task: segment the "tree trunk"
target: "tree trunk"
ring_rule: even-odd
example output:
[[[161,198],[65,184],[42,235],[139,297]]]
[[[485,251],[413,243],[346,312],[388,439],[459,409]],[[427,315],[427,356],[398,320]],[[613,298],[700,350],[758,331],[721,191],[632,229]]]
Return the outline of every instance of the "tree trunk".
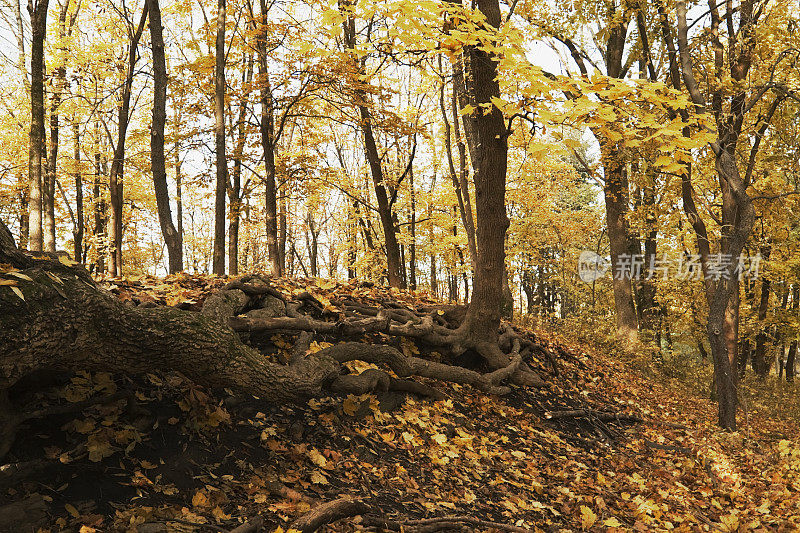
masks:
[[[104,174],[103,169],[102,156],[100,152],[100,145],[98,141],[97,150],[95,154],[95,169],[94,178],[92,186],[93,206],[94,227],[95,259],[95,274],[103,274],[105,270],[106,236],[106,203],[101,187]],[[95,129],[96,136],[100,131],[96,124]]]
[[[410,226],[409,261],[409,288],[412,290],[417,290],[416,261],[416,204],[414,178],[413,167],[409,167],[409,183],[411,200],[410,211]]]
[[[66,69],[58,66],[53,74],[55,78],[54,85],[51,95],[50,114],[50,125],[49,152],[46,162],[46,172],[44,177],[42,202],[43,210],[43,249],[47,252],[56,252],[55,194],[55,188],[58,154],[60,121],[59,112],[61,94],[59,86],[62,73],[65,77]]]
[[[368,99],[366,90],[360,86],[363,81],[357,79],[354,91],[355,100],[360,116],[360,127],[364,140],[365,154],[369,165],[378,206],[378,211],[384,233],[384,239],[387,263],[387,277],[390,287],[404,287],[401,271],[400,247],[397,238],[397,230],[393,220],[392,211],[386,189],[386,184],[374,135],[372,114],[368,106]],[[351,60],[358,74],[364,76],[365,70],[361,61],[355,53],[356,41],[355,21],[351,11],[343,23],[344,37],[344,44],[346,48],[352,55]],[[349,4],[349,0],[345,0],[340,3],[340,9]]]
[[[633,268],[628,226],[626,216],[628,212],[629,188],[624,161],[616,145],[605,140],[601,145],[601,158],[604,169],[605,179],[604,190],[607,222],[613,278],[612,284],[616,314],[617,335],[623,342],[635,344],[638,338],[637,314],[635,310],[632,289],[632,278],[638,275]]]
[[[215,59],[215,96],[214,100],[215,122],[216,183],[215,196],[215,217],[212,268],[213,273],[221,276],[225,274],[225,224],[226,220],[225,199],[228,183],[228,176],[226,152],[225,121],[225,40],[226,6],[225,0],[218,0],[217,7],[217,25]]]
[[[46,36],[46,22],[49,0],[29,0],[28,9],[30,15],[32,35],[31,40],[31,117],[29,155],[29,249],[33,251],[43,251],[43,211],[42,198],[44,181],[43,176],[43,155],[45,148],[44,70],[44,44]]]
[[[110,260],[109,271],[112,276],[122,276],[123,199],[124,185],[124,167],[127,132],[130,116],[130,103],[134,73],[138,55],[138,44],[144,29],[148,12],[147,3],[145,3],[139,24],[132,32],[129,45],[127,70],[122,89],[122,100],[118,112],[118,133],[109,178],[109,185],[111,209],[110,224]]]
[[[159,221],[168,252],[169,273],[177,273],[183,269],[182,240],[173,223],[169,199],[164,150],[164,128],[166,120],[166,95],[167,77],[162,24],[159,0],[147,0],[150,22],[150,29],[153,59],[154,94],[151,133],[151,164]]]
[[[82,180],[80,138],[79,125],[75,117],[73,121],[74,176],[76,195],[76,223],[73,230],[74,261],[81,262],[85,261],[83,250],[84,224],[83,185]]]
[[[180,144],[176,139],[175,146],[175,154],[176,158],[174,167],[176,184],[176,208],[177,232],[182,243],[184,238],[183,215],[182,188],[182,174],[181,170],[182,162],[180,154]]]
[[[229,274],[234,276],[239,274],[239,228],[242,210],[241,185],[242,160],[245,141],[246,139],[245,130],[246,114],[248,106],[248,92],[252,81],[253,63],[252,54],[248,54],[244,61],[245,67],[242,77],[242,87],[243,93],[242,100],[239,105],[239,114],[237,122],[237,139],[234,157],[233,173],[231,186],[228,191],[229,195],[230,214],[229,219],[229,248],[228,252],[229,266]]]
[[[643,279],[638,285],[638,303],[640,334],[647,334],[647,341],[652,342],[660,328],[660,320],[661,316],[660,309],[655,300],[657,287],[655,279]],[[649,268],[650,264],[655,264],[657,249],[657,233],[654,176],[649,171],[647,176],[648,182],[642,192],[642,206],[646,211],[645,216],[646,224],[643,255],[644,268]]]
[[[789,347],[786,360],[786,380],[789,382],[793,382],[795,374],[796,364],[796,357],[798,349],[798,335],[796,331],[792,334],[792,340]],[[796,317],[799,308],[800,307],[800,284],[794,284],[792,291],[792,309]]]
[[[285,194],[281,194],[278,199],[279,203],[278,226],[278,262],[283,276],[286,268],[286,258],[287,234],[288,230],[287,223],[287,204],[289,200],[288,196]]]
[[[269,74],[269,62],[267,46],[268,36],[267,16],[268,10],[266,0],[260,0],[261,16],[261,30],[256,41],[256,47],[259,59],[259,75],[261,114],[260,129],[264,154],[265,168],[265,212],[266,240],[269,264],[272,276],[283,276],[283,268],[279,246],[277,201],[276,160],[277,139],[275,138],[274,109],[275,105],[271,89]]]
[[[754,370],[759,377],[764,378],[769,374],[771,368],[772,358],[766,358],[767,327],[764,323],[766,319],[769,304],[771,285],[771,280],[767,277],[763,277],[761,283],[761,291],[758,311],[759,331],[756,337],[756,347],[753,355],[754,361]],[[770,252],[770,246],[765,246],[761,252],[762,256],[765,260],[769,258]]]
[[[474,181],[476,196],[477,229],[476,234],[477,256],[471,300],[462,328],[467,337],[486,360],[491,369],[500,368],[507,364],[507,356],[495,349],[498,336],[504,280],[505,237],[509,222],[506,212],[505,199],[508,141],[508,135],[502,111],[493,104],[492,99],[500,97],[497,57],[476,46],[467,48],[471,72],[469,89],[475,101],[473,105],[477,109],[475,135],[476,144]],[[501,21],[500,9],[498,0],[478,0],[477,4],[487,23],[494,29],[499,28]],[[487,114],[485,107],[491,109]]]

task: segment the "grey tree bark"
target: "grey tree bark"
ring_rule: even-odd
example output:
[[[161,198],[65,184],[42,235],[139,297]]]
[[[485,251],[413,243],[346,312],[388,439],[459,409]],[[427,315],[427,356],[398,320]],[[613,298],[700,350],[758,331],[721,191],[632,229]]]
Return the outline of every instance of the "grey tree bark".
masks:
[[[176,273],[183,270],[183,260],[182,237],[173,224],[168,191],[164,150],[164,128],[166,120],[166,96],[167,76],[161,15],[159,0],[146,0],[150,19],[150,30],[153,59],[154,77],[153,115],[151,130],[151,166],[156,198],[159,220],[163,236],[167,247],[169,272]]]
[[[28,9],[31,21],[32,34],[31,41],[31,117],[29,153],[29,249],[33,251],[41,251],[43,247],[43,211],[42,198],[44,182],[43,169],[43,156],[45,148],[44,72],[44,44],[46,36],[46,23],[49,0],[29,0]]]
[[[225,96],[226,92],[225,69],[225,40],[226,6],[225,0],[218,0],[217,6],[215,64],[215,74],[214,78],[215,88],[214,108],[215,118],[215,145],[216,165],[215,214],[214,234],[212,260],[212,272],[217,275],[225,275],[225,231],[226,221],[225,200],[228,183],[228,173],[226,151],[225,116]]]

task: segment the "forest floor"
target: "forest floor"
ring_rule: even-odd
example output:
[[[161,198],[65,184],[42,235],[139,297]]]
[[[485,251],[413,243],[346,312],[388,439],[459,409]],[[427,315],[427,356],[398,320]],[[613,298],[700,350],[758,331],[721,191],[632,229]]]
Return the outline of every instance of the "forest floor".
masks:
[[[463,386],[428,381],[448,397],[438,402],[368,395],[312,400],[301,406],[275,406],[258,400],[200,388],[179,375],[154,373],[136,377],[80,373],[52,392],[33,398],[41,406],[84,401],[92,396],[131,391],[136,402],[122,400],[28,423],[6,460],[21,462],[49,458],[50,466],[15,486],[0,490],[0,505],[34,495],[45,502],[44,531],[226,531],[259,514],[266,520],[266,531],[279,530],[317,505],[347,495],[363,499],[378,516],[403,520],[460,515],[541,531],[795,531],[800,529],[800,452],[797,420],[781,418],[773,408],[750,401],[738,433],[722,433],[715,427],[715,404],[678,381],[646,370],[613,350],[569,342],[556,331],[536,331],[534,336],[557,356],[558,376],[541,361],[546,389],[514,389],[508,396],[491,396]],[[184,276],[165,281],[146,277],[105,283],[119,296],[138,305],[197,307],[208,294],[225,283],[222,279]],[[353,292],[355,286],[317,282],[317,295]],[[340,521],[320,531],[362,531],[358,518]],[[291,346],[290,334],[273,336],[276,357]],[[392,292],[394,298],[413,302],[419,296]],[[379,288],[358,289],[380,299]]]

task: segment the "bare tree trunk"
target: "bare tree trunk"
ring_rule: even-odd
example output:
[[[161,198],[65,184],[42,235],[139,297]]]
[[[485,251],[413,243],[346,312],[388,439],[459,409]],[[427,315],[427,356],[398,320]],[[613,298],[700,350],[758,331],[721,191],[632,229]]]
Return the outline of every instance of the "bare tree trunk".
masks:
[[[56,87],[51,93],[49,153],[44,162],[45,169],[43,174],[42,199],[43,223],[43,249],[47,252],[55,252],[56,248],[55,196],[55,186],[57,166],[59,135],[59,123],[58,108],[60,104],[60,96]],[[58,68],[54,74],[58,78]]]
[[[638,336],[637,316],[634,306],[632,283],[633,269],[628,267],[631,262],[625,263],[624,258],[631,259],[631,252],[628,227],[626,217],[629,202],[628,181],[625,168],[625,163],[621,158],[620,151],[615,144],[605,141],[601,145],[601,158],[603,163],[605,178],[604,192],[605,196],[606,215],[613,273],[612,285],[615,303],[617,334],[624,342],[635,343]]]
[[[215,216],[212,268],[212,272],[217,275],[225,275],[225,224],[226,220],[225,199],[228,182],[228,174],[226,152],[225,123],[225,40],[226,6],[225,0],[218,0],[217,7],[217,23],[215,62],[215,141],[216,163]]]
[[[409,253],[410,257],[409,264],[409,288],[412,290],[417,290],[416,262],[416,204],[415,189],[413,167],[409,167],[409,183],[411,200],[410,211],[410,236],[411,240],[409,244]]]
[[[766,319],[769,304],[771,285],[771,281],[769,277],[763,277],[761,283],[761,292],[758,310],[759,332],[756,337],[756,347],[753,355],[754,359],[754,370],[759,377],[764,378],[769,374],[772,362],[772,358],[766,358],[767,327],[764,323]],[[765,246],[762,250],[762,256],[765,260],[769,258],[770,252],[770,246]]]
[[[287,226],[287,204],[289,200],[287,194],[281,194],[279,198],[278,234],[279,240],[278,255],[280,268],[282,275],[285,271],[286,265]]]
[[[378,211],[384,233],[384,240],[386,252],[388,284],[392,287],[404,287],[401,271],[400,247],[397,238],[397,231],[393,220],[392,211],[386,189],[381,162],[374,135],[372,114],[368,106],[367,92],[357,85],[354,91],[356,104],[360,115],[360,128],[364,139],[365,153],[369,165],[378,206]],[[352,62],[358,73],[364,75],[364,68],[360,59],[355,55],[356,41],[355,21],[351,11],[343,23],[345,48],[352,53]],[[343,0],[340,4],[340,9],[351,4],[350,0]]]
[[[348,280],[354,280],[357,276],[357,271],[356,267],[357,257],[357,240],[358,232],[357,223],[355,215],[355,211],[357,207],[357,201],[354,200],[352,205],[348,203],[347,235],[348,241],[347,264]]]
[[[43,251],[43,212],[42,197],[44,184],[43,173],[43,155],[45,148],[44,72],[44,44],[46,36],[46,22],[49,0],[29,0],[28,9],[30,16],[32,33],[31,47],[31,116],[29,158],[29,249],[33,251]]]
[[[452,152],[451,128],[447,113],[447,108],[445,104],[445,85],[443,81],[440,88],[440,107],[444,124],[445,142],[445,150],[447,157],[448,167],[458,203],[460,216],[466,232],[472,269],[475,270],[475,262],[477,255],[475,239],[475,230],[472,218],[472,212],[468,187],[466,183],[467,170],[466,165],[466,156],[464,143],[459,133],[459,118],[457,102],[457,86],[454,80],[451,108],[454,118],[455,135],[459,153],[459,172],[457,173]]]
[[[274,119],[275,105],[272,93],[269,74],[268,41],[268,27],[267,22],[268,8],[265,0],[260,0],[261,20],[261,27],[256,40],[256,49],[259,61],[259,74],[261,117],[260,128],[265,164],[265,214],[266,240],[269,264],[272,276],[279,276],[283,275],[279,246],[276,168],[276,160],[277,140],[275,136],[275,126]]]
[[[81,166],[81,159],[80,138],[79,125],[76,118],[73,118],[74,177],[76,196],[76,223],[73,229],[73,238],[74,260],[81,263],[85,260],[83,256],[84,221],[83,188]]]
[[[237,122],[237,141],[234,156],[234,163],[231,187],[228,189],[230,210],[229,223],[229,247],[228,254],[230,275],[239,275],[239,228],[242,209],[241,184],[242,161],[245,139],[246,141],[245,130],[246,114],[248,106],[248,100],[249,88],[252,82],[253,62],[252,53],[244,59],[245,66],[242,78],[242,87],[243,93],[242,100],[239,105],[239,114]]]
[[[176,191],[176,208],[177,232],[182,243],[184,238],[183,215],[182,188],[182,169],[181,171],[182,162],[180,154],[180,143],[176,138],[175,147],[175,158],[176,156],[174,171],[175,169]]]
[[[791,383],[794,379],[796,366],[796,357],[798,350],[798,344],[797,333],[795,332],[789,347],[786,360],[786,380]],[[796,315],[800,306],[800,284],[794,284],[792,291],[792,308],[795,314]]]
[[[99,138],[99,125],[95,122],[95,139],[97,140],[96,151],[94,155],[95,172],[92,187],[93,211],[94,224],[93,235],[95,247],[95,274],[103,274],[105,271],[106,235],[106,204],[102,189],[102,183],[104,175],[103,160]]]
[[[182,240],[180,235],[173,224],[169,199],[164,150],[164,128],[166,120],[166,96],[167,76],[162,24],[159,0],[147,0],[150,22],[150,30],[153,56],[154,84],[153,113],[151,135],[151,166],[155,191],[157,207],[161,229],[167,247],[169,268],[170,273],[177,273],[183,269]]]
[[[130,38],[126,76],[123,86],[122,98],[118,113],[118,133],[109,178],[109,185],[111,209],[110,224],[110,260],[109,271],[112,276],[122,275],[122,268],[123,260],[122,256],[124,172],[125,152],[127,133],[130,117],[130,102],[135,68],[138,56],[138,44],[145,26],[148,10],[147,3],[145,3],[138,26],[134,28],[130,27]]]
[[[650,337],[646,340],[652,341],[657,335],[660,329],[660,308],[655,301],[656,291],[656,280],[642,279],[638,285],[638,303],[640,334],[645,333]],[[645,220],[646,224],[643,255],[645,269],[656,260],[657,246],[657,231],[655,209],[655,197],[654,176],[649,172],[647,176],[648,182],[642,192],[642,206],[645,210]],[[638,238],[635,244],[639,243]]]

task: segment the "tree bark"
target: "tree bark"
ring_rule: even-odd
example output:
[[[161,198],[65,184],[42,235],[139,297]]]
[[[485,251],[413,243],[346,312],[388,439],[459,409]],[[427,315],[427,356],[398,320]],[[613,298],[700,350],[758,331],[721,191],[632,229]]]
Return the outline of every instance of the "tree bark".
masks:
[[[215,59],[215,96],[214,101],[215,129],[216,178],[215,201],[215,218],[212,263],[212,273],[221,276],[225,274],[225,225],[226,221],[225,198],[228,185],[228,174],[226,152],[225,119],[225,96],[226,92],[225,79],[225,40],[226,6],[225,0],[218,0],[217,7],[217,24]]]
[[[237,141],[234,156],[232,181],[228,190],[230,211],[229,220],[229,238],[228,257],[229,263],[228,270],[230,275],[234,276],[239,274],[239,228],[242,210],[241,185],[242,161],[245,139],[245,125],[249,90],[252,80],[253,63],[252,54],[248,54],[244,61],[245,66],[242,78],[242,100],[239,105],[239,113],[237,123]]]
[[[787,355],[786,364],[786,380],[789,382],[793,382],[795,376],[796,362],[796,357],[798,350],[798,333],[795,331],[792,338]],[[795,314],[796,315],[800,306],[800,284],[794,284],[792,291],[792,308]]]
[[[261,116],[260,127],[265,165],[265,217],[267,250],[270,269],[273,276],[283,276],[283,268],[279,246],[277,201],[276,158],[277,140],[275,136],[275,121],[274,117],[275,105],[270,83],[268,49],[267,51],[268,31],[267,19],[268,13],[268,8],[265,0],[260,0],[261,16],[261,29],[255,44],[259,59],[259,73]]]
[[[162,24],[159,0],[147,0],[150,22],[150,29],[153,59],[154,94],[151,133],[151,164],[159,221],[168,252],[168,265],[170,274],[180,272],[183,268],[182,238],[173,224],[168,190],[164,149],[164,129],[166,118],[166,95],[167,77]]]
[[[138,57],[138,44],[145,26],[148,10],[147,3],[145,3],[138,26],[135,28],[131,28],[126,75],[122,89],[122,97],[120,106],[118,110],[118,132],[109,178],[109,185],[111,209],[110,224],[110,237],[109,272],[113,277],[122,275],[123,256],[122,258],[124,173],[125,152],[127,133],[130,117],[130,102],[135,68]]]
[[[31,116],[29,155],[29,249],[33,251],[43,251],[43,211],[42,198],[44,182],[43,175],[43,155],[45,148],[44,69],[44,44],[46,36],[46,23],[49,0],[29,0],[28,9],[30,15],[32,32],[31,43]]]
[[[477,229],[476,234],[477,255],[472,298],[462,329],[474,343],[491,368],[499,368],[507,364],[507,358],[498,350],[493,349],[497,340],[501,308],[505,254],[504,246],[509,220],[506,213],[505,198],[507,162],[507,131],[502,111],[492,103],[492,99],[501,97],[498,79],[498,58],[477,46],[467,48],[471,72],[469,89],[476,109],[481,110],[475,118],[476,162],[473,178],[476,194]],[[498,0],[478,0],[477,5],[492,30],[499,28],[501,20]],[[487,105],[491,111],[482,110]]]
[[[763,277],[761,283],[761,291],[758,310],[759,331],[756,337],[756,346],[753,355],[754,370],[759,377],[764,378],[770,373],[773,358],[766,358],[766,346],[768,335],[768,328],[764,323],[766,319],[769,305],[771,285],[771,281],[769,277]],[[761,252],[763,259],[768,259],[770,254],[770,246],[764,246]]]
[[[404,287],[401,271],[400,247],[397,238],[397,230],[393,219],[391,206],[386,188],[386,183],[377,146],[374,135],[372,114],[369,108],[367,93],[360,85],[363,81],[357,79],[354,91],[355,101],[360,117],[360,127],[364,140],[365,154],[369,165],[378,206],[378,212],[384,234],[387,264],[387,277],[390,287]],[[355,20],[351,11],[343,23],[345,48],[352,54],[351,60],[357,73],[361,76],[366,75],[360,59],[355,54],[356,41]],[[350,4],[350,0],[341,0],[340,9]]]
[[[77,262],[85,262],[83,251],[84,225],[84,214],[83,185],[81,165],[81,149],[79,125],[76,118],[73,118],[74,177],[76,196],[76,216],[75,225],[73,229],[73,245],[74,255],[73,259]]]

